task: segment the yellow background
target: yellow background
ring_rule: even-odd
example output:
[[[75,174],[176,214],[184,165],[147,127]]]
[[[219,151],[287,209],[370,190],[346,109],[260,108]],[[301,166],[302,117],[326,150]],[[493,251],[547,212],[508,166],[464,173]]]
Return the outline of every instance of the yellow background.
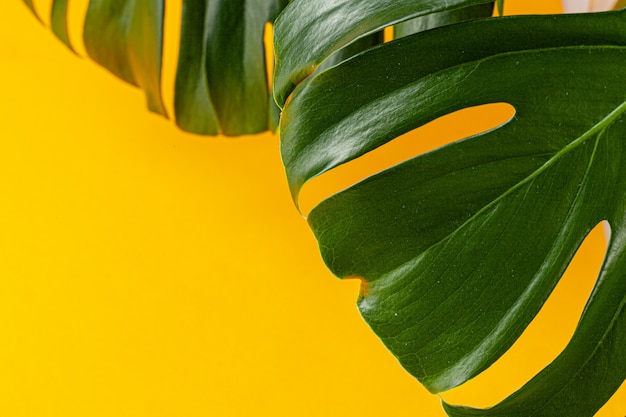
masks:
[[[177,131],[171,123],[145,111],[142,95],[92,63],[73,56],[15,0],[2,2],[0,26],[0,416],[172,417],[225,416],[443,416],[438,397],[431,395],[401,369],[361,319],[354,305],[359,283],[335,280],[322,264],[312,234],[291,203],[278,153],[278,139],[268,134],[235,140],[198,137]],[[597,229],[537,320],[505,357],[474,382],[443,396],[452,401],[483,407],[503,398],[549,362],[566,343],[589,292],[604,250],[602,233]],[[507,13],[560,11],[558,1],[508,0]],[[166,39],[165,97],[170,103],[177,34],[172,30]],[[604,417],[624,417],[626,409],[625,387],[600,412]],[[314,200],[350,176],[338,176],[312,186],[307,198]],[[74,2],[72,34],[75,41],[86,1]],[[461,133],[446,124],[436,129],[438,136],[452,138]],[[167,28],[176,30],[177,7],[169,9]],[[454,126],[472,125],[476,118],[467,116]],[[38,1],[39,10],[45,12],[49,3]]]

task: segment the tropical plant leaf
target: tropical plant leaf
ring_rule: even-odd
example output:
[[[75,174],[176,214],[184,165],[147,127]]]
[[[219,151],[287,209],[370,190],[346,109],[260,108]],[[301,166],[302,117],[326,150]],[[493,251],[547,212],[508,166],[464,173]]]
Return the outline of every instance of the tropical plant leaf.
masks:
[[[144,90],[149,110],[167,117],[167,113],[161,97],[161,73],[164,12],[164,0],[90,0],[84,30],[84,40],[87,53],[95,61],[123,80]]]
[[[206,47],[209,41],[205,29],[207,25],[208,5],[205,0],[183,0],[182,7],[182,13],[181,36],[175,90],[174,105],[177,125],[184,130],[199,134],[214,135],[219,134],[219,121],[209,94],[208,80],[206,74]]]
[[[433,0],[398,0],[391,2],[375,0],[294,0],[275,22],[275,53],[280,65],[276,66],[274,77],[274,93],[276,101],[281,108],[284,104],[286,99],[297,84],[313,73],[320,64],[333,53],[359,38],[379,31],[388,26],[422,16],[488,3],[492,4],[493,0],[451,0],[447,1]]]
[[[178,126],[185,131],[207,135],[223,134],[236,135],[257,133],[270,129],[275,130],[278,122],[279,111],[270,92],[266,67],[264,36],[267,23],[272,23],[280,11],[288,4],[290,0],[183,0],[180,47],[175,87],[174,115]],[[162,98],[161,81],[165,0],[90,0],[84,30],[85,47],[89,56],[119,78],[144,90],[149,110],[168,117]],[[55,0],[52,9],[51,23],[54,34],[73,51],[67,28],[68,0]],[[22,0],[37,17],[32,1]]]
[[[209,89],[223,132],[229,135],[237,135],[247,133],[255,133],[267,130],[269,125],[278,123],[274,119],[279,113],[270,108],[274,105],[268,86],[263,38],[266,23],[271,23],[287,4],[288,0],[206,0],[206,24],[204,30],[206,42],[206,76]]]
[[[67,14],[68,0],[54,0],[52,4],[51,15],[51,28],[53,32],[57,37],[62,42],[74,53],[76,52],[72,45],[69,37],[67,21]]]
[[[626,11],[599,14],[519,17],[479,20],[419,33],[372,49],[309,78],[296,88],[283,112],[281,127],[281,150],[294,200],[306,181],[366,153],[408,131],[462,108],[492,103],[508,103],[515,107],[515,117],[503,126],[409,160],[369,178],[321,202],[308,216],[327,266],[339,277],[360,277],[363,282],[358,305],[364,318],[406,369],[435,393],[456,387],[486,369],[512,345],[545,302],[589,230],[605,219],[613,229],[608,256],[573,339],[555,362],[505,402],[487,411],[445,406],[451,416],[591,416],[626,378],[626,239],[626,181],[622,174],[626,167]],[[311,62],[309,54],[292,55],[288,61],[278,56],[278,73],[292,73],[279,67],[304,68]],[[284,32],[290,39],[276,39],[279,44],[297,44],[315,36]]]

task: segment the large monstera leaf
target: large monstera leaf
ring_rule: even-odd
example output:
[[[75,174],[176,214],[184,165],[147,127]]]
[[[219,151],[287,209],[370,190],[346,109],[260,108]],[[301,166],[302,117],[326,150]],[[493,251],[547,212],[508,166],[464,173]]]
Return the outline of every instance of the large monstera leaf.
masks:
[[[175,89],[174,116],[179,127],[190,132],[207,135],[223,134],[236,135],[256,133],[275,128],[279,113],[269,91],[264,44],[265,23],[271,23],[290,0],[182,0],[181,39]],[[161,94],[161,77],[165,0],[90,0],[84,28],[84,40],[89,57],[120,78],[143,89],[150,110],[167,117]],[[52,30],[62,42],[72,48],[67,31],[67,0],[53,0],[51,19]],[[22,0],[31,10],[35,11],[32,0]]]
[[[625,379],[626,375],[626,136],[626,11],[597,14],[496,18],[472,21],[422,32],[379,46],[305,79],[324,58],[331,55],[349,35],[313,34],[290,29],[314,25],[308,16],[295,16],[288,7],[277,23],[277,99],[282,105],[289,96],[281,121],[281,149],[292,194],[296,201],[303,183],[439,117],[467,107],[493,103],[508,103],[515,108],[515,116],[502,126],[424,154],[376,174],[321,202],[308,216],[326,264],[339,277],[360,277],[363,282],[358,306],[365,319],[403,366],[433,392],[442,392],[466,382],[496,361],[517,339],[548,298],[587,233],[599,223],[607,220],[612,230],[607,257],[572,340],[558,358],[513,395],[491,409],[483,410],[444,405],[449,416],[592,416]],[[342,10],[337,1],[317,1],[319,11],[328,9],[334,23],[349,19],[377,24],[358,26],[363,34],[396,21],[378,7],[387,2],[372,1],[360,11]],[[317,54],[280,46],[317,42]],[[456,8],[477,2],[431,2]],[[432,4],[419,13],[443,12]],[[303,22],[281,20],[288,15]]]

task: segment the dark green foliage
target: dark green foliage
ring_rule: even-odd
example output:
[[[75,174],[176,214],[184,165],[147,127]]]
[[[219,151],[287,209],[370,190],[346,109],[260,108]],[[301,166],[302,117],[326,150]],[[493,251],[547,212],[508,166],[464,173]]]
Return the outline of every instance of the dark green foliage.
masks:
[[[174,106],[176,122],[183,130],[206,135],[239,135],[275,129],[280,111],[281,151],[293,199],[308,180],[365,154],[407,132],[457,110],[490,103],[508,103],[516,109],[514,118],[500,127],[406,161],[358,183],[320,203],[308,217],[326,263],[339,278],[359,276],[364,284],[358,305],[366,321],[407,370],[435,393],[463,384],[490,366],[516,341],[550,295],[587,233],[603,220],[612,228],[608,254],[573,338],[557,359],[517,392],[491,409],[479,410],[443,404],[451,417],[475,416],[512,417],[591,417],[626,378],[626,158],[626,11],[585,15],[490,18],[495,4],[502,13],[503,0],[395,0],[184,0]],[[91,0],[83,34],[89,56],[117,76],[144,89],[150,110],[166,115],[161,96],[161,67],[165,0]],[[268,23],[276,21],[274,102],[268,85],[263,37]],[[53,32],[71,48],[67,30],[67,0],[54,0],[51,19]],[[398,40],[382,45],[382,29],[394,25]],[[34,12],[32,1],[22,0]]]
[[[626,169],[626,12],[599,14],[504,18],[480,20],[418,33],[375,48],[305,80],[293,92],[282,117],[282,155],[294,200],[305,181],[366,153],[408,131],[463,108],[492,103],[510,103],[515,109],[515,117],[501,127],[414,158],[362,181],[319,204],[308,217],[327,265],[338,277],[362,277],[364,284],[358,306],[367,322],[408,371],[434,392],[449,390],[482,372],[512,345],[546,301],[587,233],[605,219],[612,227],[610,251],[573,339],[557,360],[514,395],[489,411],[445,406],[450,416],[592,416],[626,378],[626,270],[625,219],[626,183],[622,174]],[[290,50],[287,65],[300,69],[311,63],[309,53]],[[310,38],[290,33],[288,39],[278,39],[277,43],[296,44]],[[299,73],[278,67],[277,73]]]
[[[184,0],[180,48],[175,88],[174,116],[177,124],[182,130],[205,135],[215,135],[219,133],[232,136],[257,133],[277,128],[279,112],[273,100],[267,80],[264,35],[267,23],[272,23],[281,10],[288,4],[289,0]],[[162,100],[161,81],[164,28],[165,0],[90,0],[84,28],[84,40],[89,57],[123,80],[140,88],[145,92],[148,108],[152,111],[167,117],[167,112]],[[67,28],[68,0],[54,0],[52,10],[51,27],[56,36],[72,50]],[[32,1],[24,0],[25,4],[36,14]]]

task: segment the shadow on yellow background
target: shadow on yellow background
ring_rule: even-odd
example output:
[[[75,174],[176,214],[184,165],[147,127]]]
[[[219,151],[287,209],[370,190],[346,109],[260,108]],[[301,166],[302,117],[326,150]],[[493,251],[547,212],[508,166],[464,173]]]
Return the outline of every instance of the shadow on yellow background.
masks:
[[[207,138],[181,133],[170,122],[146,112],[141,94],[87,60],[77,59],[31,16],[19,0],[4,2],[0,19],[0,107],[0,415],[16,417],[63,416],[115,417],[284,416],[443,416],[438,397],[429,394],[401,368],[362,321],[354,305],[359,283],[335,280],[321,262],[312,234],[291,203],[278,152],[278,138],[268,134],[239,139]],[[552,299],[518,345],[484,375],[443,397],[451,401],[484,407],[504,397],[548,363],[567,342],[594,280],[604,249],[602,232],[595,230]],[[558,1],[508,1],[508,12],[559,11]],[[599,414],[605,417],[623,417],[626,410],[626,393],[624,387]],[[166,83],[172,79],[176,35],[166,38]],[[175,6],[166,25],[175,29]],[[311,198],[326,192],[320,185]],[[46,1],[36,3],[44,11]]]

